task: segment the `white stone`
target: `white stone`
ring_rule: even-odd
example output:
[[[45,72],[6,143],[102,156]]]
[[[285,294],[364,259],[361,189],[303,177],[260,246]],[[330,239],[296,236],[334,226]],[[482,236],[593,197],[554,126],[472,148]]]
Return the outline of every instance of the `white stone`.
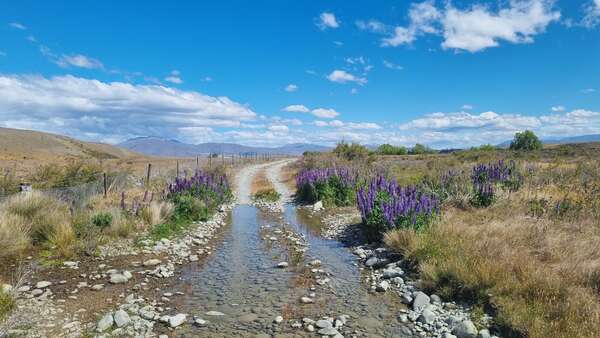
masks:
[[[47,281],[41,281],[36,284],[36,288],[41,289],[45,288],[51,285],[52,285],[52,283]]]
[[[120,310],[116,311],[113,317],[114,317],[114,321],[117,326],[119,328],[127,326],[131,321],[131,320],[128,314],[123,310]]]
[[[113,317],[111,313],[107,313],[97,324],[97,331],[99,332],[103,332],[112,326],[114,322]]]
[[[169,319],[169,326],[173,328],[175,328],[181,325],[186,321],[187,317],[187,315],[185,314],[178,314],[174,316],[171,316]]]

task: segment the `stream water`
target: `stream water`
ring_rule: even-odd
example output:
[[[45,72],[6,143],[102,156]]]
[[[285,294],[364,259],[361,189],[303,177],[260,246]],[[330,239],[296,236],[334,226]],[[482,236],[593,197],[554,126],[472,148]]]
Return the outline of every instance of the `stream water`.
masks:
[[[355,334],[362,337],[397,337],[406,336],[406,326],[397,320],[401,302],[391,294],[384,295],[368,291],[370,287],[361,281],[361,272],[352,253],[338,241],[326,239],[320,236],[320,224],[316,217],[309,217],[308,212],[288,203],[283,213],[275,214],[262,211],[250,205],[238,205],[231,212],[230,226],[226,227],[212,254],[204,261],[186,267],[174,290],[181,290],[187,295],[177,306],[177,311],[196,316],[210,322],[204,327],[193,326],[177,332],[181,337],[224,337],[283,336],[290,337],[319,336],[302,328],[293,328],[290,324],[305,317],[317,320],[324,316],[349,315],[349,320],[341,331],[346,337]],[[308,245],[307,251],[300,259],[292,260],[289,248],[264,238],[263,228],[266,224],[271,229],[287,229],[303,235]],[[318,287],[310,291],[310,285],[306,285],[306,263],[317,258],[322,262],[322,269],[330,273],[329,287]],[[314,304],[301,304],[299,298],[313,292]],[[275,266],[282,261],[290,261],[290,267],[281,270]],[[274,318],[281,315],[287,320],[275,325]],[[210,311],[218,311],[224,315],[211,315]]]

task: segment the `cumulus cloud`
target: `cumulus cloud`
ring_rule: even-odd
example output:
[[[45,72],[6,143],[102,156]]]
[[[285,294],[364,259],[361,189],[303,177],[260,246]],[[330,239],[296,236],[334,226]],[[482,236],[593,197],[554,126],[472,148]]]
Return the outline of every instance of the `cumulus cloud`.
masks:
[[[347,129],[352,130],[372,130],[381,129],[381,126],[375,123],[367,122],[345,122],[338,120],[326,121],[318,120],[313,123],[319,127],[330,127]]]
[[[294,84],[290,84],[285,87],[285,91],[290,92],[294,92],[298,90],[300,88],[296,85]]]
[[[366,78],[353,75],[343,70],[333,70],[328,76],[327,74],[327,79],[330,81],[343,84],[351,82],[358,83],[356,84],[362,85],[366,84],[368,82]]]
[[[468,104],[464,104],[461,108],[461,109],[466,110],[472,110],[474,107],[473,106]]]
[[[600,22],[600,0],[592,0],[584,6],[584,11],[585,15],[582,21],[582,25],[588,28],[592,28],[597,26]]]
[[[324,12],[320,14],[316,24],[322,30],[326,30],[324,29],[330,28],[334,29],[339,27],[340,23],[337,19],[334,13]]]
[[[93,139],[101,141],[119,139],[142,135],[178,135],[178,128],[186,127],[237,126],[242,121],[250,121],[256,119],[256,113],[246,106],[233,101],[226,97],[212,97],[193,91],[183,91],[168,87],[153,85],[137,85],[121,82],[105,82],[68,75],[49,78],[32,75],[0,75],[0,124],[4,127],[31,128],[79,137],[94,134]]]
[[[310,109],[303,105],[290,105],[283,108],[282,111],[289,112],[295,112],[306,113],[310,112]]]
[[[453,49],[466,50],[470,52],[477,52],[487,48],[500,46],[498,41],[502,40],[514,43],[530,43],[534,41],[533,36],[544,32],[547,26],[552,22],[560,19],[560,12],[552,10],[553,2],[546,0],[511,0],[509,8],[500,9],[497,14],[478,4],[467,10],[460,10],[453,7],[448,8],[443,19],[444,41],[441,46],[445,49]]]
[[[386,35],[381,41],[381,45],[392,47],[411,44],[420,37],[427,34],[440,35],[444,38],[440,46],[444,49],[462,50],[472,52],[478,52],[493,47],[499,46],[501,41],[518,44],[525,43],[533,43],[535,35],[545,32],[547,26],[551,23],[559,20],[561,16],[560,12],[554,9],[554,0],[510,0],[507,7],[501,8],[495,11],[488,6],[480,4],[476,4],[466,9],[460,9],[449,3],[443,8],[437,8],[434,0],[429,0],[419,3],[412,4],[409,9],[407,25],[394,27],[390,35],[389,29],[382,29],[385,25],[378,25],[372,26],[365,22],[357,23],[359,28]]]
[[[551,110],[554,112],[562,112],[566,110],[566,108],[564,106],[560,105],[559,106],[555,106],[551,107]]]
[[[333,109],[323,108],[316,108],[318,109],[313,109],[311,112],[314,116],[322,118],[334,118],[340,115],[340,113]]]

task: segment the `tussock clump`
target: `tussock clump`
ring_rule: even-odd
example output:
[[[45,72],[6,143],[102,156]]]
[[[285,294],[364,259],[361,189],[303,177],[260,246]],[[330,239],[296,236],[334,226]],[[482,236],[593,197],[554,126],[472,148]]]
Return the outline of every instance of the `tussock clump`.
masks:
[[[17,231],[26,231],[33,245],[48,244],[54,245],[61,255],[68,256],[72,255],[76,240],[75,233],[71,225],[70,211],[66,204],[52,198],[39,193],[34,192],[29,194],[21,194],[13,196],[0,207],[0,212],[6,215],[7,219],[11,220]],[[22,235],[12,235],[14,236],[23,239]],[[26,226],[21,226],[24,222]]]
[[[140,214],[144,224],[151,227],[159,224],[167,222],[173,215],[174,207],[172,203],[168,202],[163,202],[153,201],[145,207],[141,209]]]
[[[31,245],[30,234],[31,230],[26,220],[21,216],[3,212],[0,215],[0,249],[0,257],[11,257],[19,255],[27,249]]]

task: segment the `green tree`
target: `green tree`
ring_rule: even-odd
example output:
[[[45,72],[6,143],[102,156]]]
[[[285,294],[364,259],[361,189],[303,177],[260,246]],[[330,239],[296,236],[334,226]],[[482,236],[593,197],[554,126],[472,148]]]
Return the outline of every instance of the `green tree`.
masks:
[[[524,130],[526,131],[516,133],[514,138],[510,145],[510,150],[523,151],[528,151],[539,150],[543,147],[542,143],[532,130]]]
[[[436,153],[436,151],[424,145],[420,144],[417,143],[411,150],[411,154],[431,154]]]
[[[377,153],[381,155],[406,155],[408,152],[406,148],[402,146],[398,147],[388,144],[381,144],[377,149]]]
[[[333,151],[337,157],[343,158],[351,161],[357,159],[366,159],[369,155],[369,150],[364,146],[357,143],[352,143],[350,144],[342,141],[335,147]]]

